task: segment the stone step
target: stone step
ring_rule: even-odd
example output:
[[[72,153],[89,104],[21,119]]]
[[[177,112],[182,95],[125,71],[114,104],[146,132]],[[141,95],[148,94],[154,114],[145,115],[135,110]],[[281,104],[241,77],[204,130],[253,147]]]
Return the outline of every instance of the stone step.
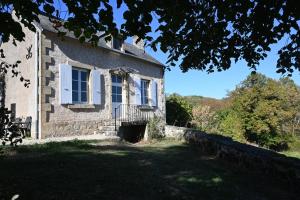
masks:
[[[114,127],[116,126],[103,126],[101,129],[101,131],[115,131],[116,128],[118,131],[119,127],[120,126]]]
[[[117,136],[117,131],[103,131],[103,134],[106,136]]]
[[[114,126],[115,125],[115,121],[107,121],[103,123],[105,126]],[[120,122],[117,122],[117,126],[119,123]]]

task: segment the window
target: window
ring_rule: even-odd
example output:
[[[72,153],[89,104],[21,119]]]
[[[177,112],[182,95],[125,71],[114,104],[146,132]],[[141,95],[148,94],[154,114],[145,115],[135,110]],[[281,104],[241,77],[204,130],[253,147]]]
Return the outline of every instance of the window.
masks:
[[[89,74],[88,70],[80,69],[76,68],[72,68],[72,102],[75,103],[88,103],[88,74]]]
[[[144,105],[148,105],[149,103],[149,81],[147,80],[142,79],[141,82],[141,104]]]
[[[112,75],[112,102],[115,103],[122,103],[122,77],[117,75]]]

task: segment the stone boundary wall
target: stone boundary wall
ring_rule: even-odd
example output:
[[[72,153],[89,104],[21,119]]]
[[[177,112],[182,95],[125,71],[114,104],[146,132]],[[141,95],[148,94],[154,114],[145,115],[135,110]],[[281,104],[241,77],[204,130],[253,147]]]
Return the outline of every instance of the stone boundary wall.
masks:
[[[183,139],[187,142],[199,146],[201,150],[206,153],[211,153],[215,155],[219,158],[223,159],[233,164],[247,169],[256,170],[269,175],[277,177],[285,181],[293,186],[300,184],[300,159],[288,157],[270,150],[265,149],[246,144],[240,143],[234,141],[230,138],[219,135],[209,134],[196,130],[186,128],[171,126],[167,125],[165,129],[166,133],[166,137],[181,139]]]
[[[184,136],[187,131],[191,130],[193,130],[188,128],[182,127],[180,127],[167,125],[165,127],[165,136],[170,138],[183,139],[184,139]]]

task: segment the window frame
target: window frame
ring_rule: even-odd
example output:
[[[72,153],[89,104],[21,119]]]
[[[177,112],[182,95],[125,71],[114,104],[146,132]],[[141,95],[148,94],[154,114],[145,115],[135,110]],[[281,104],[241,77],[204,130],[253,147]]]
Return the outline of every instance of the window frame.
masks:
[[[150,95],[149,97],[150,93],[150,80],[145,79],[141,79],[141,105],[149,105],[150,101],[149,101],[150,99]]]
[[[123,77],[121,75],[115,74],[111,74],[111,80],[112,84],[111,89],[111,102],[114,103],[122,103],[123,101]],[[117,80],[119,79],[116,79],[116,81],[113,80],[113,77],[118,78],[121,78],[120,82],[118,81]],[[117,87],[116,88],[116,92],[113,92],[113,87]],[[118,89],[117,88],[121,88],[121,93],[118,93]],[[120,96],[121,97],[120,101],[118,101],[118,96]],[[114,94],[115,96],[115,102],[114,99]]]
[[[89,91],[90,87],[89,80],[90,70],[82,68],[80,68],[72,66],[72,104],[89,104],[89,96],[90,92]],[[74,82],[73,75],[73,70],[76,70],[78,73],[78,80],[74,80],[78,82],[78,85],[77,89],[79,90],[74,90],[73,87],[73,80]],[[82,81],[81,78],[81,73],[84,72],[86,73],[86,81]],[[77,95],[78,101],[74,101],[73,94],[74,91],[78,92],[77,93]],[[86,92],[86,101],[82,101],[82,92]],[[83,91],[82,89],[82,85],[80,85],[84,82],[86,82],[86,91]]]

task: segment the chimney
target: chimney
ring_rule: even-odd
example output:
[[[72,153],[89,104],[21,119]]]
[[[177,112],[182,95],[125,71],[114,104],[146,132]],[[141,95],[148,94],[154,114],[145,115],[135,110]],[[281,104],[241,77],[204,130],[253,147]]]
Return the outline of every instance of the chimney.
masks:
[[[138,36],[133,36],[133,45],[138,48],[142,50],[144,50],[145,44],[143,39],[140,39],[139,42],[137,42],[139,38]]]

